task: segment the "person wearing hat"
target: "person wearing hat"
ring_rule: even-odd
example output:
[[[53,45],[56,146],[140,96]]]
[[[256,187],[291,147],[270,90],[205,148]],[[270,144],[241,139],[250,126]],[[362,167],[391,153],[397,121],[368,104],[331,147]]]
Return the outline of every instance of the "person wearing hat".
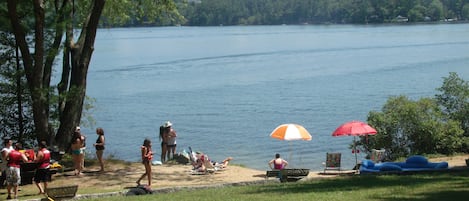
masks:
[[[173,158],[175,153],[176,153],[176,139],[177,135],[175,130],[174,130],[172,126],[173,125],[170,121],[166,121],[168,122],[165,122],[164,127],[165,129],[163,135],[165,135],[167,139],[167,154],[166,159],[170,160],[171,159]]]

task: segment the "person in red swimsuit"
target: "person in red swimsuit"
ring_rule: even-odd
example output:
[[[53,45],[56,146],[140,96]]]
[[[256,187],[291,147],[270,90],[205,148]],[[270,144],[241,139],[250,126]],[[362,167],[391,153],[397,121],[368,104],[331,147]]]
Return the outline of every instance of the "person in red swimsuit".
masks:
[[[140,186],[140,181],[146,176],[147,176],[148,182],[148,188],[151,187],[151,181],[152,177],[151,170],[151,164],[153,157],[153,155],[151,147],[151,142],[149,139],[145,139],[142,146],[141,147],[141,151],[142,163],[144,164],[145,168],[145,173],[138,179],[136,183]]]
[[[269,164],[268,162],[270,168],[274,170],[281,170],[285,168],[288,164],[289,163],[285,160],[281,158],[280,159],[280,154],[277,153],[275,156],[275,158],[270,161],[269,160]],[[272,167],[272,165],[273,163],[274,167]]]
[[[21,145],[22,144],[18,143],[15,145],[15,149],[10,151],[7,157],[7,173],[6,178],[8,195],[7,199],[12,199],[11,195],[11,191],[13,187],[14,195],[14,199],[17,199],[18,190],[18,186],[21,182],[20,167],[21,162],[28,162],[28,158],[22,153],[18,151],[21,149]]]
[[[47,183],[49,180],[50,176],[50,172],[49,170],[50,166],[50,162],[51,156],[50,152],[47,148],[46,149],[47,145],[45,141],[41,141],[38,146],[39,146],[39,148],[36,159],[33,161],[38,164],[38,168],[36,170],[34,178],[35,183],[39,190],[39,194],[45,194],[45,190],[43,189],[47,189]],[[44,188],[42,186],[41,183],[42,181],[44,184]]]

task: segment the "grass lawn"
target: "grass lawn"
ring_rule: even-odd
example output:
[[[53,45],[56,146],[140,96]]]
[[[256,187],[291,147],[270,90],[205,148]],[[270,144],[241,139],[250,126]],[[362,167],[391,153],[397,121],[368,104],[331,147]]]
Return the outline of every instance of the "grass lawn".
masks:
[[[458,201],[469,200],[469,169],[464,171],[448,172],[441,172],[410,175],[351,176],[326,179],[319,179],[305,182],[285,183],[278,183],[263,185],[224,187],[216,187],[208,189],[198,190],[187,190],[170,193],[164,193],[140,196],[124,197],[119,196],[91,199],[86,200],[101,200],[117,201],[132,200],[138,201],[171,200],[186,200],[190,201],[205,200],[220,200],[224,201],[231,200],[261,200],[269,201],[276,200],[281,201],[292,200],[299,201],[297,200],[352,201],[374,200],[395,201],[421,200],[440,201],[445,200]]]

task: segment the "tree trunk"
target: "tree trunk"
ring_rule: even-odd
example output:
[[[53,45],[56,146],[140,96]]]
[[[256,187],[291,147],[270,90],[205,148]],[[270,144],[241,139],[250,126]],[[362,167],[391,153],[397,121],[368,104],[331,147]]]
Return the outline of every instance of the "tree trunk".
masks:
[[[49,116],[48,96],[44,94],[48,92],[48,88],[46,91],[43,87],[43,73],[44,39],[43,30],[44,24],[39,22],[44,21],[44,13],[43,2],[40,0],[34,0],[34,5],[36,25],[35,29],[35,52],[34,57],[29,51],[29,47],[26,40],[26,34],[19,20],[17,9],[17,0],[8,0],[7,3],[10,20],[15,38],[21,53],[29,89],[30,89],[33,108],[34,122],[38,139],[48,139],[49,133],[49,124],[48,120]]]
[[[65,20],[68,25],[66,44],[64,52],[64,70],[62,73],[62,80],[59,84],[59,94],[61,98],[66,97],[59,102],[59,117],[60,123],[59,128],[55,136],[56,144],[63,150],[67,149],[70,143],[72,133],[74,129],[80,122],[85,94],[87,73],[93,50],[99,20],[106,0],[94,0],[92,8],[87,19],[84,23],[79,39],[75,45],[73,42],[73,26],[72,22],[73,12],[73,2],[70,0],[64,0],[61,5],[58,1],[55,5],[57,13],[56,20],[56,34],[51,47],[46,50],[45,43],[44,29],[45,25],[45,12],[43,0],[33,0],[35,21],[34,34],[34,54],[31,54],[26,38],[26,31],[23,29],[17,9],[18,0],[7,0],[8,12],[14,35],[22,56],[26,76],[31,94],[35,131],[37,135],[37,140],[44,140],[48,141],[52,140],[53,130],[49,123],[50,111],[49,106],[50,98],[49,94],[50,88],[50,82],[53,63],[63,36],[64,26],[63,24],[65,16],[70,13],[70,20]],[[63,7],[58,9],[59,4]]]
[[[78,40],[75,44],[71,41],[66,43],[70,45],[71,67],[71,71],[69,91],[62,114],[59,119],[61,123],[55,139],[61,150],[67,150],[71,140],[73,131],[75,126],[79,125],[81,117],[85,95],[86,87],[87,74],[91,58],[94,48],[94,44],[99,21],[106,0],[95,0],[87,20],[84,24]],[[73,37],[66,37],[72,41]]]

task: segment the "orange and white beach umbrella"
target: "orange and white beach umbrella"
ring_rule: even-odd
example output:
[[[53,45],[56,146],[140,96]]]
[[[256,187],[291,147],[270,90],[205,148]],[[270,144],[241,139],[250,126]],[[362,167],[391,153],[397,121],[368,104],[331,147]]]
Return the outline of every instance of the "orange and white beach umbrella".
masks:
[[[274,129],[270,135],[273,138],[281,140],[288,140],[286,141],[295,140],[306,140],[308,141],[312,139],[312,137],[308,131],[302,126],[297,124],[283,124]]]

